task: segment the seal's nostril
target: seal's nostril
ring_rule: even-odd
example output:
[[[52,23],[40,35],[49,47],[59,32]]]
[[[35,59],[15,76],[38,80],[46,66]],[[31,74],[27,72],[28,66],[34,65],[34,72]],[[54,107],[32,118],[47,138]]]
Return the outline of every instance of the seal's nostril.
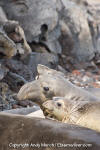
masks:
[[[49,87],[44,87],[42,88],[46,91],[49,91]]]

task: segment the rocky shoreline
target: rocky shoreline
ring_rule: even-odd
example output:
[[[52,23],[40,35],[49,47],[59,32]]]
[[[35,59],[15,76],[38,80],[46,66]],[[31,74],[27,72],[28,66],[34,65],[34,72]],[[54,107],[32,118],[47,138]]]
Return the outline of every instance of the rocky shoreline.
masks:
[[[73,83],[84,88],[95,88],[97,91],[100,86],[100,25],[100,1],[86,0],[75,1],[63,0],[33,0],[18,0],[14,1],[6,0],[0,0],[0,111],[25,107],[32,106],[35,104],[33,102],[29,101],[18,102],[16,95],[21,87],[23,85],[27,82],[34,80],[37,73],[37,65],[42,64],[51,68],[55,69],[64,73],[67,79],[68,79]]]

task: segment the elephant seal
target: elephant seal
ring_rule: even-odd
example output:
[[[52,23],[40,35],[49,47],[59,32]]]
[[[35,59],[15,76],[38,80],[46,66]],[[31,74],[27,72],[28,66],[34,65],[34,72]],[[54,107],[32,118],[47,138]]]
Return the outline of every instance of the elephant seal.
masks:
[[[30,150],[38,150],[36,149],[45,150],[61,150],[72,149],[76,150],[80,148],[82,150],[86,149],[85,148],[85,146],[87,150],[100,150],[100,133],[98,133],[95,131],[85,128],[74,125],[71,125],[58,122],[50,120],[38,118],[35,118],[31,117],[31,118],[19,115],[7,114],[0,114],[0,149],[3,150],[23,150],[21,149]]]
[[[92,94],[93,93],[88,92],[81,88],[74,85],[65,78],[64,74],[58,71],[54,70],[42,65],[38,65],[37,69],[38,75],[34,81],[27,83],[21,87],[21,88],[17,95],[18,99],[21,100],[29,99],[35,102],[41,106],[43,102],[44,102],[53,98],[54,97],[58,96],[63,97],[67,96],[67,98],[77,97],[81,97],[83,100],[94,101],[99,101],[100,103],[100,99]]]
[[[45,114],[49,114],[49,118],[51,116],[58,120],[63,122],[66,123],[74,124],[83,126],[100,132],[100,102],[90,101],[92,102],[85,100],[81,99],[81,97],[74,97],[71,99],[66,98],[62,98],[58,97],[59,98],[53,98],[53,101],[50,100],[43,103],[44,113]]]

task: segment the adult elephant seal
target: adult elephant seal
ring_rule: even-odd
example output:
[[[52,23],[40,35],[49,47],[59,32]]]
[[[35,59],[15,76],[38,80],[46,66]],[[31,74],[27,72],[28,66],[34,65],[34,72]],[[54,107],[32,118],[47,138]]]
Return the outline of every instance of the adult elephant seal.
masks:
[[[52,69],[50,69],[47,67],[42,65],[38,65],[37,70],[38,71],[38,75],[35,81],[30,82],[25,84],[20,90],[17,96],[19,100],[22,100],[29,99],[37,103],[41,106],[43,102],[53,98],[55,96],[65,97],[66,95],[69,98],[76,97],[80,97],[84,100],[93,101],[100,101],[100,99],[93,95],[89,92],[88,92],[81,88],[74,85],[65,78],[63,73],[57,71]]]
[[[74,125],[70,125],[53,121],[45,119],[35,118],[30,118],[22,116],[10,115],[4,114],[0,114],[0,150],[23,150],[21,149],[28,150],[38,150],[36,149],[45,150],[75,150],[79,149],[84,150],[85,148],[88,150],[100,150],[100,134],[92,130],[86,128],[80,127]]]
[[[48,117],[52,117],[56,119],[65,123],[76,124],[76,125],[80,125],[84,127],[88,127],[89,128],[100,132],[100,102],[91,101],[83,100],[79,97],[80,98],[74,97],[72,99],[64,98],[53,98],[53,101],[50,100],[43,103],[44,112],[45,116],[46,114],[50,116]]]

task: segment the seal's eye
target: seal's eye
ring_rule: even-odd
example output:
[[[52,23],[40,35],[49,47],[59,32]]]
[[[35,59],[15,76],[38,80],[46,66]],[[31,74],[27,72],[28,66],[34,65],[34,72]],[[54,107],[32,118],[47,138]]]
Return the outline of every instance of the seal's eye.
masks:
[[[63,106],[61,104],[61,103],[58,102],[57,105],[59,107]]]
[[[48,87],[44,87],[43,88],[45,91],[49,91],[49,88]]]

